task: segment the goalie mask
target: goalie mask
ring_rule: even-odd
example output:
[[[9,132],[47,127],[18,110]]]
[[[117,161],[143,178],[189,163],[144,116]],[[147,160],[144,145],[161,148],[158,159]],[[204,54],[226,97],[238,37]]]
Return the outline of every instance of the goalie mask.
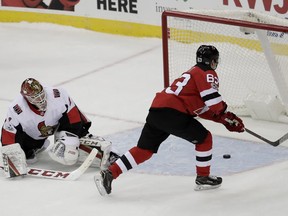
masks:
[[[196,62],[199,64],[203,64],[209,66],[214,70],[217,68],[219,61],[219,51],[214,46],[210,45],[201,45],[198,49],[196,53]]]
[[[30,103],[37,107],[40,111],[46,111],[47,106],[46,93],[44,90],[43,86],[36,80],[32,78],[26,78],[28,79],[24,80],[21,86],[21,93],[24,98]]]

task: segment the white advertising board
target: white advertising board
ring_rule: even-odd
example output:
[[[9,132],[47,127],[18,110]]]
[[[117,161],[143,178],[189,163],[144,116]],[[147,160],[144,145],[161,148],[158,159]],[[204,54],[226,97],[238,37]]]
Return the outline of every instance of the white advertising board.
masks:
[[[80,13],[88,12],[89,15],[94,16],[99,16],[108,19],[120,19],[126,21],[136,21],[140,23],[155,25],[159,25],[160,21],[161,13],[165,10],[177,10],[200,9],[218,9],[225,10],[234,9],[245,10],[250,9],[264,12],[285,17],[287,15],[288,7],[288,1],[278,0],[206,0],[126,0],[127,4],[125,9],[125,6],[119,4],[120,0],[96,0],[89,4],[89,1],[85,2],[85,6],[80,4],[76,11]],[[89,7],[89,13],[87,10]]]
[[[165,10],[176,10],[199,9],[214,9],[229,10],[242,9],[247,10],[249,9],[264,12],[286,18],[288,18],[288,0],[1,0],[1,6],[0,10],[24,11],[42,13],[51,13],[85,17],[95,18],[109,20],[113,20],[144,24],[160,26],[161,20],[161,13]]]

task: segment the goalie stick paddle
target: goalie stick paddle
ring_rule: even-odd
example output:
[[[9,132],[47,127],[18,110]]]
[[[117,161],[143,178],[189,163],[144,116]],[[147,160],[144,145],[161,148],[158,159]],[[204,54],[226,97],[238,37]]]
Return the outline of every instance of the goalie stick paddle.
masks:
[[[269,140],[258,134],[246,128],[245,127],[245,131],[250,134],[259,139],[275,147],[279,145],[288,139],[288,133],[287,133],[280,138],[278,140],[274,141]]]
[[[92,163],[94,159],[98,152],[98,150],[94,148],[90,153],[83,163],[82,162],[81,166],[74,170],[69,172],[63,171],[49,170],[41,168],[37,168],[27,167],[27,175],[30,176],[36,177],[53,179],[62,180],[77,180],[89,167]],[[0,167],[0,168],[4,169],[4,167]]]

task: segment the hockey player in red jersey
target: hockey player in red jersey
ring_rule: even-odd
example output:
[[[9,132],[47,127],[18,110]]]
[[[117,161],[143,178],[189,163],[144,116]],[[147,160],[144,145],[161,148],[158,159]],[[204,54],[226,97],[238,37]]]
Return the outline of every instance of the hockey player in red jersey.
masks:
[[[196,190],[216,188],[220,186],[223,178],[210,175],[210,164],[212,157],[212,134],[195,118],[196,116],[223,124],[229,131],[244,132],[244,125],[241,119],[231,112],[227,111],[227,104],[223,101],[221,96],[218,91],[219,83],[218,77],[215,71],[218,65],[219,53],[217,49],[211,45],[201,45],[196,52],[196,60],[197,64],[185,72],[168,87],[161,92],[157,93],[153,101],[143,129],[137,145],[129,150],[106,170],[102,170],[99,175],[95,175],[95,183],[101,195],[111,194],[111,182],[124,172],[133,168],[147,160],[155,153],[157,153],[160,144],[171,134],[184,139],[195,144],[196,156]]]
[[[2,146],[1,150],[12,162],[18,171],[16,175],[25,175],[27,171],[26,163],[33,163],[37,161],[37,154],[43,150],[47,149],[49,156],[54,160],[65,165],[71,165],[77,162],[79,154],[79,148],[88,152],[95,147],[102,153],[99,162],[102,169],[107,168],[108,164],[113,158],[118,157],[116,153],[111,151],[112,143],[101,137],[90,134],[89,130],[91,123],[79,109],[66,91],[62,88],[45,86],[33,78],[28,78],[23,81],[20,93],[16,99],[9,106],[6,118],[2,128],[1,140]],[[14,177],[15,173],[5,172],[6,177]],[[48,137],[54,135],[55,143],[50,143]]]

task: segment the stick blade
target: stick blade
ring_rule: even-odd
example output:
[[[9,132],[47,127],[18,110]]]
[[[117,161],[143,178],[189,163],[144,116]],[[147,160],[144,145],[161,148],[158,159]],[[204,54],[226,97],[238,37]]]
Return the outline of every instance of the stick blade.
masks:
[[[245,131],[250,134],[259,139],[275,147],[276,147],[288,139],[288,133],[287,133],[280,138],[278,140],[274,141],[269,140],[262,136],[254,132],[247,128],[245,128]]]

